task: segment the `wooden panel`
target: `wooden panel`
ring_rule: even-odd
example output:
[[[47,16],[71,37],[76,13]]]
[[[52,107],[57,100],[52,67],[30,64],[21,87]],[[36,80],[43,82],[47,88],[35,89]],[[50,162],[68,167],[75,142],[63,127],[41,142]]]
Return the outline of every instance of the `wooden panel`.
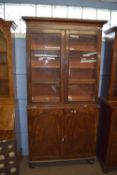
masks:
[[[98,137],[98,156],[101,162],[105,162],[107,158],[108,151],[109,135],[110,128],[111,118],[111,110],[107,104],[103,102],[105,101],[101,100],[100,105],[101,106],[100,111],[99,122]]]
[[[15,115],[14,110],[14,106],[10,105],[3,105],[5,106],[0,106],[0,130],[13,130],[14,128],[14,119]]]
[[[117,133],[113,133],[111,137],[111,140],[109,154],[109,166],[117,166]]]
[[[110,128],[111,126],[110,135],[111,133],[110,138],[110,142],[108,146],[109,152],[110,163],[113,167],[114,164],[116,167],[117,163],[117,112],[116,108],[113,108],[113,112],[111,116],[112,120],[111,118],[112,121],[111,124]],[[109,148],[110,146],[110,150]]]
[[[15,139],[15,134],[14,130],[0,130],[0,141],[6,140]],[[20,145],[19,146],[20,148]]]
[[[101,100],[101,104],[100,119],[99,127],[98,132],[98,156],[104,172],[108,172],[110,168],[111,168],[117,165],[117,111],[114,105],[115,104],[111,105],[106,101]]]
[[[4,80],[0,80],[0,98],[10,97],[9,96],[9,80],[7,79],[2,79]]]
[[[0,140],[11,139],[13,139],[15,135],[14,134],[14,130],[15,128],[14,129],[15,120],[14,122],[15,116],[14,106],[12,105],[1,105],[0,108]]]
[[[41,160],[56,159],[60,158],[60,152],[61,148],[60,141],[60,127],[62,112],[62,110],[52,109],[33,109],[28,111],[28,115],[29,135],[29,144],[30,160]]]
[[[113,116],[113,120],[112,127],[113,127],[112,131],[116,133],[117,133],[117,110],[115,108]]]
[[[97,109],[92,107],[81,107],[77,108],[74,108],[69,110],[65,110],[65,114],[64,115],[65,119],[64,128],[64,148],[63,152],[64,158],[73,158],[93,156],[95,155],[96,139],[97,121]]]

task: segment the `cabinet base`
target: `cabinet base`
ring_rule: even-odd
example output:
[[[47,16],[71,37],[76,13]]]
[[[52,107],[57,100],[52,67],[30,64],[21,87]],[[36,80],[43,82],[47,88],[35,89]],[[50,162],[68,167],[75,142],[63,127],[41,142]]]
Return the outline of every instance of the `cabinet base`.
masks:
[[[29,161],[29,166],[30,168],[34,168],[38,166],[49,166],[64,165],[77,164],[84,163],[89,162],[87,163],[94,164],[95,163],[96,157],[89,157],[91,158],[87,158],[73,159],[67,159],[61,160],[63,159],[57,160],[46,160],[40,161],[42,160],[38,161]]]
[[[100,157],[98,157],[98,160],[100,165],[103,172],[104,173],[108,173],[110,169],[110,165],[109,167],[106,163],[105,165],[105,162],[102,161]]]
[[[101,166],[103,173],[108,173],[110,169],[110,167],[103,165],[102,163]]]

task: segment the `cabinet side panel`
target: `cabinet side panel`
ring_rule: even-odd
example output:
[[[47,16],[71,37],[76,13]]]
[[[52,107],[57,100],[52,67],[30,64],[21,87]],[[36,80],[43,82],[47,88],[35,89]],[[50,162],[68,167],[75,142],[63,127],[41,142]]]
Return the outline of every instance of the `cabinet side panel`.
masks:
[[[100,106],[101,104],[99,120],[98,136],[98,143],[97,148],[98,148],[97,150],[99,159],[102,164],[104,164],[105,161],[107,165],[108,163],[107,157],[108,155],[108,146],[109,140],[110,130],[111,114],[112,112],[110,107],[103,101],[101,101]]]
[[[11,139],[15,138],[14,137],[15,121],[15,113],[14,106],[12,105],[0,105],[0,140]]]
[[[109,40],[107,38],[105,42],[104,53],[104,57],[103,68],[102,77],[101,92],[101,96],[107,98],[109,94],[109,87],[111,75],[111,71],[112,57],[112,50],[113,40]]]

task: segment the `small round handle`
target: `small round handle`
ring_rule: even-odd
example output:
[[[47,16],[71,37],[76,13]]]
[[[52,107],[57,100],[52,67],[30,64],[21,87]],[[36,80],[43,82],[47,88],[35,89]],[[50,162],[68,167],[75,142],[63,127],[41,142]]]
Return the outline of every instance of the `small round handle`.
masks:
[[[76,114],[76,112],[78,111],[74,110],[74,114]]]
[[[64,142],[65,139],[63,138],[62,137],[61,142]]]
[[[87,106],[87,104],[84,104],[85,109]]]

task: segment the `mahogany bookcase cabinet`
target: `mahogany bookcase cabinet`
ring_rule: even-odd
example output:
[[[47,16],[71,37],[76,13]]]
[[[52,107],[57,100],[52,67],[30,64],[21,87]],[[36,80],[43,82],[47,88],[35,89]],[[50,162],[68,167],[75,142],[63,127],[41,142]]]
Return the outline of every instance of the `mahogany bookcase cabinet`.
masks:
[[[12,175],[10,174],[18,175],[17,161],[16,150],[16,144],[15,115],[15,103],[16,105],[14,94],[14,86],[13,77],[14,79],[13,72],[13,66],[12,47],[11,33],[10,31],[11,27],[15,27],[14,23],[10,21],[5,21],[2,19],[0,19],[0,174],[7,174]]]
[[[14,132],[13,134],[14,126],[14,122],[15,102],[14,91],[13,72],[13,64],[12,51],[12,47],[11,34],[10,30],[13,25],[13,22],[9,21],[5,21],[1,19],[0,20],[0,138],[1,140],[4,139],[14,138]]]
[[[101,40],[102,34],[101,29],[105,21],[76,20],[53,18],[23,17],[27,25],[27,57],[28,103],[28,120],[29,142],[29,161],[30,165],[40,161],[59,160],[88,159],[93,160],[95,159],[96,137],[98,118],[98,106],[97,102],[98,94],[98,83],[100,71]]]
[[[98,156],[102,166],[104,172],[108,172],[108,170],[114,166],[116,166],[117,168],[117,27],[113,27],[106,31],[105,46],[104,62],[103,71],[104,69],[102,80],[101,96],[102,96],[100,104],[101,104],[100,119],[99,129],[98,140]]]

